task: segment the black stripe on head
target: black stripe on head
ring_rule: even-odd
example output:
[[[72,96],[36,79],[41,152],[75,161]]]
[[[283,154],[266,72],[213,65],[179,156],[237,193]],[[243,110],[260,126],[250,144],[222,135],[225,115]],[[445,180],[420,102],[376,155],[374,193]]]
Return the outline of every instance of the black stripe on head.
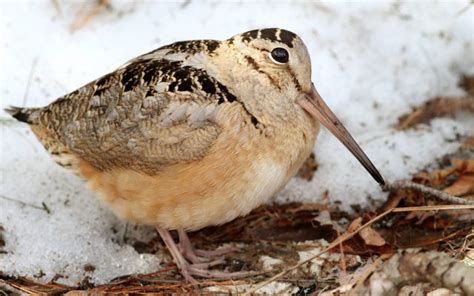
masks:
[[[293,41],[296,39],[297,35],[289,31],[283,29],[273,28],[268,28],[266,29],[249,31],[242,34],[242,41],[248,42],[254,39],[260,38],[265,40],[276,41],[280,42],[286,45],[291,48],[293,48]]]
[[[293,42],[295,38],[296,40],[297,35],[289,31],[281,29],[280,32],[279,37],[279,41],[280,41],[288,46],[288,47],[293,48]]]
[[[280,41],[277,37],[276,32],[277,34],[278,29],[274,28],[270,28],[266,29],[260,30],[261,34],[260,38],[272,41]]]
[[[247,42],[251,41],[252,40],[257,38],[259,30],[251,30],[253,31],[249,31],[242,34],[242,41]]]

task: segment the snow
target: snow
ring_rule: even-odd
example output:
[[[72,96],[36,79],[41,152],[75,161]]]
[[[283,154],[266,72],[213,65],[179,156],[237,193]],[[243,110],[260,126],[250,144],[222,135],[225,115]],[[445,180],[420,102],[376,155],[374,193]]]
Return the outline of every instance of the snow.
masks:
[[[265,271],[272,271],[275,266],[278,265],[282,264],[284,262],[280,259],[275,258],[265,255],[261,256],[260,255],[259,261],[262,262],[264,272]]]
[[[83,28],[72,33],[69,28],[78,13],[93,2],[60,1],[61,12],[56,11],[51,0],[33,1],[0,1],[0,89],[1,105],[40,106],[112,70],[131,58],[165,44],[186,39],[224,39],[241,32],[262,27],[282,27],[296,32],[305,40],[312,57],[314,81],[320,93],[362,146],[387,180],[402,179],[458,148],[460,138],[474,133],[474,117],[464,113],[454,118],[440,118],[410,131],[398,131],[393,128],[400,116],[434,96],[463,94],[457,85],[461,74],[474,74],[474,10],[468,1],[449,2],[372,2],[354,3],[332,2],[230,2],[192,1],[180,3],[145,1],[112,1],[111,8],[94,18]],[[1,113],[0,224],[4,228],[5,254],[0,254],[0,271],[10,275],[24,275],[45,283],[59,273],[61,282],[74,285],[88,277],[93,283],[103,283],[120,275],[151,272],[160,268],[161,259],[153,254],[140,254],[122,239],[126,223],[115,218],[109,210],[99,202],[80,179],[55,165],[27,128]],[[276,201],[318,201],[327,190],[331,201],[341,200],[344,206],[367,203],[368,197],[383,198],[378,186],[343,146],[324,129],[318,138],[315,153],[320,166],[311,182],[296,178],[277,196]],[[148,239],[155,235],[150,227],[135,227],[127,232],[127,238]],[[85,271],[85,264],[93,264],[95,271]],[[51,213],[43,209],[44,203]]]
[[[330,254],[328,253],[323,253],[316,258],[305,264],[308,272],[313,275],[319,275],[323,266],[326,261],[339,262],[341,255],[337,253]],[[311,249],[298,252],[299,259],[298,263],[303,262],[315,256],[321,252],[325,248],[330,244],[323,239],[318,241],[321,245],[322,248],[318,247]]]

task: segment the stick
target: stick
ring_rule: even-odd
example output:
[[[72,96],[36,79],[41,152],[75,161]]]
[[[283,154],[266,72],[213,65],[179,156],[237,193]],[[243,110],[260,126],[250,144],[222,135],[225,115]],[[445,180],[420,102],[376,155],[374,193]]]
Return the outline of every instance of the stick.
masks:
[[[420,184],[409,181],[398,181],[393,183],[388,183],[382,188],[386,191],[394,191],[398,189],[412,189],[426,194],[435,197],[439,199],[453,204],[457,204],[474,205],[474,201],[469,200],[457,197],[436,189]]]
[[[417,206],[413,207],[395,208],[391,211],[394,213],[397,212],[407,212],[426,211],[447,210],[469,210],[474,209],[474,205],[433,205],[431,206]]]
[[[39,206],[14,199],[6,196],[0,195],[0,198],[3,199],[19,204],[23,206],[26,206],[40,210],[42,210],[49,214],[51,213],[49,209],[46,205],[47,204],[42,203],[42,206]]]

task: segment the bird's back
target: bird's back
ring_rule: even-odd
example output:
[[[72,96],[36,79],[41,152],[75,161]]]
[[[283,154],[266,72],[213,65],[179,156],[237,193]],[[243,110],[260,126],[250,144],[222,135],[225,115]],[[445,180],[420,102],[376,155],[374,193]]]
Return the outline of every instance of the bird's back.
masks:
[[[72,155],[88,162],[94,167],[103,170],[118,167],[154,174],[164,166],[184,161],[201,159],[221,131],[214,119],[215,113],[220,104],[234,101],[235,97],[227,88],[203,69],[184,64],[182,59],[191,58],[204,50],[213,50],[219,41],[203,40],[176,43],[168,45],[133,59],[118,69],[58,99],[44,108],[10,108],[6,111],[20,121],[28,123],[37,137],[57,162],[63,166],[77,168],[77,162]]]

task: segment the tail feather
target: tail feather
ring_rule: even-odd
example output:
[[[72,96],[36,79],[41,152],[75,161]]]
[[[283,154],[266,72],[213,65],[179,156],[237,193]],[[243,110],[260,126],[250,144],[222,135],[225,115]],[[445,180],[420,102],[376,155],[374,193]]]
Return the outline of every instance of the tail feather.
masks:
[[[47,151],[51,154],[53,159],[60,165],[72,170],[77,174],[79,174],[79,159],[69,151],[68,147],[63,143],[61,141],[55,133],[40,123],[40,118],[41,112],[45,109],[39,108],[23,108],[11,106],[4,109],[4,110],[17,120],[29,124],[32,131]]]
[[[11,106],[9,107],[4,109],[6,112],[19,121],[24,122],[29,124],[33,124],[35,123],[36,111],[39,109],[35,108],[23,108]]]

